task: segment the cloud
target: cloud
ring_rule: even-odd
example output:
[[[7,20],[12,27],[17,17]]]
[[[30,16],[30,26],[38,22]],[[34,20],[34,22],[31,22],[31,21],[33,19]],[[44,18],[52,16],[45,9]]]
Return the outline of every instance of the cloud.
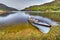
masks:
[[[0,3],[2,3],[10,7],[12,7],[20,10],[33,5],[41,5],[41,4],[53,1],[54,0],[1,0]]]

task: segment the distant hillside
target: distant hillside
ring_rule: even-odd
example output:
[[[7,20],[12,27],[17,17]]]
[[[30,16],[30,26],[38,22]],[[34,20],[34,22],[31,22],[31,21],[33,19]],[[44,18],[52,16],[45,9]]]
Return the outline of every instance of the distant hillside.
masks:
[[[60,11],[60,0],[55,0],[55,1],[48,3],[41,5],[30,6],[29,8],[26,8],[21,11]]]
[[[17,9],[10,7],[9,7],[5,5],[0,3],[0,16],[3,15],[8,15],[10,11],[19,11]]]
[[[11,11],[19,11],[17,9],[9,7],[5,5],[0,3],[0,10]]]

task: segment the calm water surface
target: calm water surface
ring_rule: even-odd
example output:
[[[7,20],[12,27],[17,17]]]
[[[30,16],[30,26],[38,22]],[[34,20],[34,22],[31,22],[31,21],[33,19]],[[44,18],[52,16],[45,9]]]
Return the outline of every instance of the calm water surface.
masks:
[[[48,18],[37,15],[38,16],[29,14],[29,12],[19,11],[17,11],[17,12],[9,14],[9,15],[4,16],[0,16],[0,25],[4,24],[8,24],[17,23],[21,23],[19,24],[23,23],[27,23],[28,21],[29,16],[32,16],[36,19],[38,19],[42,21],[42,22],[49,23],[51,25],[56,26],[57,24],[58,23]],[[34,24],[32,25],[35,26],[41,30],[43,30],[41,31],[45,33],[49,32],[50,29],[51,28],[42,26]]]
[[[28,17],[31,16],[32,16],[36,19],[38,19],[44,22],[47,22],[53,25],[56,25],[56,22],[55,22],[50,19],[45,17],[45,18],[41,16],[38,15],[40,14],[36,13],[38,14],[37,16],[33,15],[28,14],[30,13],[26,14],[26,12],[21,11],[17,11],[19,12],[12,13],[8,15],[4,16],[0,16],[0,24],[3,23],[14,23],[12,22],[16,23],[21,22],[19,23],[26,22],[28,21]]]

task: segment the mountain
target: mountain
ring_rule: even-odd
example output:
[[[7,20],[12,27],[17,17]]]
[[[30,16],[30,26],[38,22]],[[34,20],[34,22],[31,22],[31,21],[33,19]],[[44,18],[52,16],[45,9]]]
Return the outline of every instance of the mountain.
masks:
[[[23,11],[60,11],[60,0],[55,0],[55,1],[48,3],[41,5],[37,5],[31,6],[22,10]]]
[[[17,9],[10,7],[9,7],[5,5],[0,3],[0,17],[1,15],[5,15],[9,14],[10,11],[19,11]]]
[[[9,7],[5,5],[0,3],[0,10],[11,11],[19,11],[17,9]]]

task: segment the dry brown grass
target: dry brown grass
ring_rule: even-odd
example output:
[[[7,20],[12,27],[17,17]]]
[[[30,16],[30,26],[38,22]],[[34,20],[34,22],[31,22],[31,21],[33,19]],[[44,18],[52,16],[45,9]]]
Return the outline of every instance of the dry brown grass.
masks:
[[[2,30],[0,27],[0,40],[60,40],[60,27],[52,27],[50,32],[47,34],[45,34],[41,32],[37,29],[31,25],[29,24],[19,24],[17,25],[10,25],[3,27],[2,26]]]

